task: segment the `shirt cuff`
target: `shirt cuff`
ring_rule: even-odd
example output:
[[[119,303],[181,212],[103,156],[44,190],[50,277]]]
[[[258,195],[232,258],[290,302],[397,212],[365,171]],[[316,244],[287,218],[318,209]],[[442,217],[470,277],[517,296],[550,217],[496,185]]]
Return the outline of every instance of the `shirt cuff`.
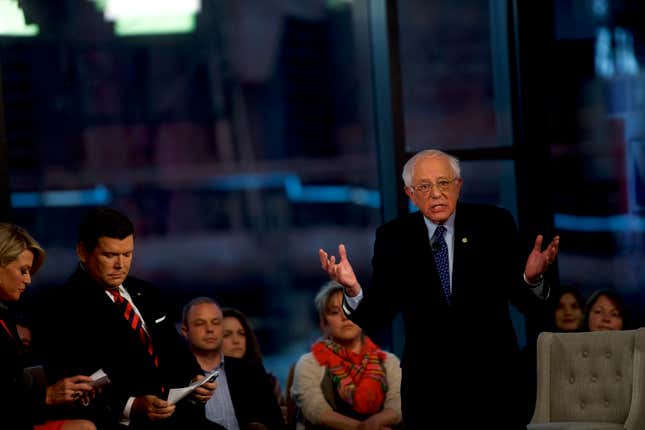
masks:
[[[129,425],[130,421],[130,419],[131,409],[136,397],[130,397],[126,403],[124,408],[122,412],[122,416],[120,422],[122,424]]]
[[[363,293],[362,288],[357,295],[353,297],[349,296],[343,292],[344,297],[343,304],[343,312],[347,315],[351,314],[358,306],[363,297]]]
[[[548,299],[550,293],[550,289],[548,285],[545,281],[543,276],[541,275],[538,284],[532,284],[528,282],[527,278],[525,273],[523,273],[523,279],[526,284],[530,287],[532,292],[538,297],[542,299]]]
[[[525,272],[523,272],[523,278],[524,282],[532,288],[539,287],[537,286],[542,286],[544,282],[544,277],[541,275],[540,275],[538,283],[530,283],[527,278]]]

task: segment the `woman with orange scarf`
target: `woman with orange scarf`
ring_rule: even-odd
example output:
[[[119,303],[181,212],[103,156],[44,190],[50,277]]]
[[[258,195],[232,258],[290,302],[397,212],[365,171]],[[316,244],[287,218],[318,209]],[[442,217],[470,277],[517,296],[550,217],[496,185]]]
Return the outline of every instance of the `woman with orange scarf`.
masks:
[[[324,336],[312,346],[311,352],[302,356],[296,364],[291,394],[298,408],[298,430],[326,429],[375,429],[394,429],[401,421],[401,403],[400,394],[401,372],[399,359],[391,353],[383,351],[362,333],[362,329],[346,318],[341,308],[343,287],[333,280],[324,285],[316,296],[315,302]]]

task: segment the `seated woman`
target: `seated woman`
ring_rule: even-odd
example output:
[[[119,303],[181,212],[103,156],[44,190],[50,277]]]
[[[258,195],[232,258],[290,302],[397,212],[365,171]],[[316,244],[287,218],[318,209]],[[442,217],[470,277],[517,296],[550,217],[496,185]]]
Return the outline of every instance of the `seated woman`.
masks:
[[[584,317],[583,311],[584,301],[579,290],[572,286],[567,286],[561,288],[554,297],[549,299],[550,309],[548,316],[549,331],[558,332],[572,332],[581,331]]]
[[[254,361],[262,364],[262,358],[258,340],[245,314],[238,310],[233,308],[222,308],[223,320],[223,335],[222,350],[224,355]],[[284,415],[285,411],[285,401],[279,381],[275,375],[267,372],[267,375],[272,385],[274,393]]]
[[[0,223],[0,405],[2,428],[9,428],[13,430],[33,429],[40,430],[96,430],[95,425],[87,420],[73,420],[51,421],[33,427],[40,420],[47,406],[70,404],[89,399],[92,395],[91,378],[80,375],[63,379],[50,386],[46,386],[43,376],[35,370],[25,370],[21,352],[23,347],[10,306],[13,302],[17,302],[31,281],[31,277],[41,266],[45,256],[44,250],[23,228],[10,224]]]
[[[596,291],[592,294],[587,302],[585,309],[585,328],[589,331],[614,330],[622,330],[626,328],[626,317],[624,303],[622,298],[616,290],[612,289],[602,289]]]
[[[383,351],[362,333],[362,329],[346,318],[341,308],[343,287],[334,280],[324,285],[315,297],[315,304],[318,311],[323,337],[312,345],[311,352],[302,356],[296,364],[291,394],[298,408],[298,418],[297,429],[370,429],[393,428],[401,422],[401,401],[400,394],[401,372],[399,359],[393,354]]]

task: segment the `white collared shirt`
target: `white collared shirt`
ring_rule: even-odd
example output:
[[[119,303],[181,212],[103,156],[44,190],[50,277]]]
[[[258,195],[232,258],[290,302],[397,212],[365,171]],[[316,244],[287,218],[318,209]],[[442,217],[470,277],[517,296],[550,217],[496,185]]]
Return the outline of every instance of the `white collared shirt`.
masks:
[[[122,284],[117,287],[122,297],[128,301],[132,306],[135,312],[141,320],[144,331],[148,332],[147,328],[146,323],[140,312],[134,303],[130,295],[126,289],[125,289]],[[116,302],[114,296],[107,290],[105,290],[105,294],[109,297],[112,302]]]
[[[225,370],[224,371],[225,359],[223,353],[221,357],[221,362],[218,368],[220,371],[217,381],[217,388],[213,393],[212,397],[208,400],[205,406],[205,410],[206,418],[210,421],[220,424],[228,430],[239,430],[239,424],[235,415],[235,411],[231,397]],[[216,369],[210,369],[204,373],[207,374]]]
[[[124,299],[130,302],[135,312],[139,317],[142,323],[142,326],[146,332],[148,332],[145,321],[140,312],[132,300],[131,296],[121,283],[118,288],[119,292]],[[129,425],[130,419],[131,409],[135,399],[135,397],[129,397],[128,401],[127,401],[121,416],[120,423],[125,425]],[[109,298],[112,302],[115,302],[115,298],[109,291],[105,290],[105,293]]]

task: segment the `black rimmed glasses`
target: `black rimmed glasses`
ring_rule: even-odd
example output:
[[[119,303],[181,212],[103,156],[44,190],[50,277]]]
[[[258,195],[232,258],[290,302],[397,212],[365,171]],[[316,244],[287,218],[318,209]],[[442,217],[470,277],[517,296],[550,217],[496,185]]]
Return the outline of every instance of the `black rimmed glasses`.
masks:
[[[452,185],[458,178],[454,177],[456,178],[450,179],[441,179],[434,183],[428,182],[410,186],[410,188],[417,192],[421,194],[428,195],[435,187],[441,192],[445,192],[449,191]]]

